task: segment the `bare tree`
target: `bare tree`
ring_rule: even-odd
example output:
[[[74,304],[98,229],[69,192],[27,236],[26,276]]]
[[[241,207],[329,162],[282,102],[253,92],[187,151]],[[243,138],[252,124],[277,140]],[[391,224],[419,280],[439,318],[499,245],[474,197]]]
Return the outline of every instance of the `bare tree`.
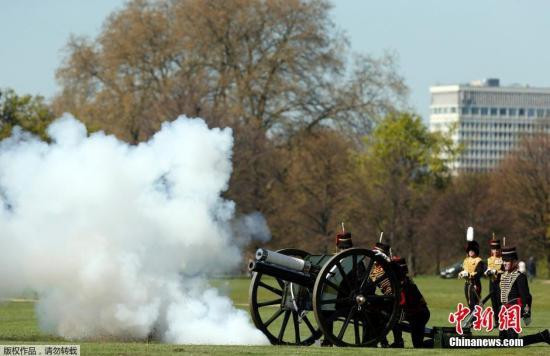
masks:
[[[129,141],[136,142],[150,136],[164,119],[172,119],[181,114],[204,117],[216,125],[251,126],[264,132],[287,133],[324,124],[355,129],[363,133],[371,127],[373,117],[395,106],[407,91],[401,77],[396,74],[394,56],[387,55],[379,59],[366,56],[358,57],[353,68],[348,67],[347,39],[336,30],[329,16],[330,5],[325,1],[262,1],[134,0],[108,18],[99,37],[94,40],[72,37],[67,46],[67,57],[56,75],[63,89],[55,104],[57,111],[71,111],[91,125],[113,132]]]
[[[524,246],[526,251],[534,252],[543,251],[547,262],[548,270],[550,275],[550,138],[550,127],[547,123],[542,132],[525,138],[517,151],[510,155],[497,173],[498,181],[497,194],[513,215],[510,216],[518,226],[519,231],[512,241],[516,244]]]
[[[280,157],[286,161],[286,171],[274,184],[269,201],[276,212],[270,222],[275,234],[279,235],[279,241],[286,242],[292,246],[299,246],[313,252],[334,252],[334,235],[341,227],[341,222],[345,222],[348,229],[353,229],[358,225],[350,213],[352,206],[351,202],[354,198],[352,187],[354,170],[351,153],[353,146],[349,138],[333,130],[327,129],[318,129],[308,134],[303,134],[294,138],[296,142]],[[362,240],[360,235],[355,235],[354,240],[357,244]]]
[[[203,0],[132,0],[122,9],[109,16],[100,35],[94,40],[74,37],[68,42],[66,58],[56,74],[63,90],[54,102],[55,111],[71,111],[92,129],[101,129],[133,143],[146,139],[158,129],[162,121],[171,120],[182,114],[192,117],[200,116],[213,126],[231,126],[235,131],[234,170],[228,195],[244,211],[257,210],[269,212],[271,208],[267,198],[274,177],[283,175],[289,168],[277,161],[277,153],[287,148],[301,132],[312,132],[321,126],[335,128],[359,136],[370,130],[376,117],[403,103],[407,90],[396,70],[395,57],[389,54],[379,58],[367,56],[355,57],[349,54],[347,39],[336,29],[330,17],[330,4],[324,0],[231,0],[225,1]]]
[[[498,237],[513,235],[515,226],[509,217],[509,212],[503,202],[494,192],[494,176],[490,174],[469,174],[465,173],[454,178],[444,191],[435,196],[431,207],[423,222],[422,234],[425,238],[420,241],[421,251],[427,251],[427,258],[423,258],[424,263],[423,270],[428,271],[433,268],[436,273],[440,271],[442,263],[453,263],[461,260],[464,256],[466,229],[470,226],[474,227],[475,233],[475,240],[479,242],[483,253],[488,252],[488,242],[492,237],[493,232]]]

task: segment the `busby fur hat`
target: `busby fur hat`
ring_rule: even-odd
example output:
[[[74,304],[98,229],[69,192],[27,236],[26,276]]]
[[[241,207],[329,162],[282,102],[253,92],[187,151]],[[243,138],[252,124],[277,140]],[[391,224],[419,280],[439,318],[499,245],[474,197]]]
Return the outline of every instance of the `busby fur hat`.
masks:
[[[467,232],[467,238],[466,236],[467,244],[465,250],[466,254],[467,253],[471,250],[475,252],[477,256],[478,254],[479,256],[479,249],[480,251],[479,244],[475,241],[474,240],[474,232],[473,227],[468,227]]]
[[[518,260],[518,257],[517,252],[515,247],[505,247],[503,248],[502,249],[502,259],[505,261],[509,261]]]
[[[469,251],[473,251],[477,254],[475,255],[479,255],[479,251],[480,249],[479,244],[475,241],[468,241],[467,245],[466,246],[466,253],[468,253]]]

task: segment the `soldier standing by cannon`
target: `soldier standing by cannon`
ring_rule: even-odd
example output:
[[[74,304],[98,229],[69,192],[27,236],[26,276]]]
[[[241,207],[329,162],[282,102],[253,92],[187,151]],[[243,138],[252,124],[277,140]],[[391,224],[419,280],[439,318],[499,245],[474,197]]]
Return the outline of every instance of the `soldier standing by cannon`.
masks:
[[[529,289],[527,276],[519,271],[518,266],[518,256],[515,247],[504,247],[502,250],[502,257],[505,271],[502,275],[500,283],[500,300],[504,308],[516,305],[520,306],[521,316],[527,326],[530,324],[531,316],[531,310],[532,298]],[[546,342],[550,344],[550,333],[547,329],[537,334],[523,336],[523,346],[540,342]],[[520,335],[512,328],[498,332],[501,339],[517,339]]]
[[[468,256],[464,259],[463,266],[463,270],[459,274],[459,278],[464,278],[466,281],[464,288],[465,295],[468,306],[472,312],[475,308],[475,306],[479,304],[481,299],[480,297],[482,289],[480,279],[485,271],[483,262],[479,255],[479,244],[474,239],[473,227],[469,227],[467,233],[467,244],[465,250]]]
[[[353,247],[352,236],[350,232],[346,232],[342,222],[342,233],[337,233],[336,238],[336,253],[338,253]],[[320,345],[325,347],[334,345],[324,337]],[[331,333],[333,330],[333,322],[326,323]],[[331,311],[325,311],[325,316],[328,318],[332,313]],[[336,309],[340,305],[336,304]],[[348,292],[347,290],[344,292]]]
[[[500,241],[495,239],[494,235],[493,233],[493,239],[489,243],[491,251],[491,255],[487,260],[487,269],[483,274],[489,278],[489,291],[494,313],[494,320],[498,325],[498,315],[501,306],[500,299],[500,284],[501,276],[504,271]]]
[[[375,261],[368,277],[365,275],[366,267],[363,263],[358,264],[356,273],[359,279],[369,278],[370,282],[366,288],[366,293],[374,294],[377,287],[385,295],[392,295],[391,282],[388,275],[382,266]],[[346,232],[342,222],[342,232],[336,235],[336,249],[338,253],[353,247],[353,245],[350,232]],[[390,246],[381,242],[383,234],[382,233],[379,241],[372,250],[375,254],[390,263],[391,250]],[[381,326],[382,321],[379,315],[372,313],[368,316],[375,326]],[[385,348],[389,346],[387,339],[381,336],[380,345]],[[321,346],[333,346],[329,340],[325,339],[321,342]],[[332,333],[333,327],[333,322],[328,322],[328,328]],[[376,334],[376,330],[371,330],[368,338]],[[346,294],[349,292],[343,287],[342,289],[344,292],[339,294]],[[351,278],[352,270],[347,278]],[[337,310],[340,306],[336,304]],[[371,345],[375,348],[376,344]],[[390,312],[388,309],[384,312]],[[342,296],[338,295],[339,299]],[[325,314],[330,316],[330,313]]]
[[[375,263],[373,268],[370,274],[370,278],[381,290],[385,294],[391,294],[391,286],[386,272],[382,266],[377,263]],[[374,254],[381,257],[388,262],[391,262],[391,247],[388,245],[381,242],[382,238],[381,236],[379,243],[378,241],[372,251],[376,253]]]
[[[375,262],[374,263],[370,273],[367,278],[370,280],[366,288],[366,294],[374,294],[377,288],[381,291],[383,295],[392,295],[393,293],[389,276],[386,270],[379,263]],[[346,233],[342,222],[342,233],[337,234],[336,239],[337,253],[353,247],[351,239],[351,233],[347,232]],[[380,239],[372,250],[375,254],[389,263],[391,262],[391,249],[389,245],[382,243],[383,232],[381,234]],[[381,327],[384,319],[378,314],[374,313],[369,313],[369,318],[374,326]],[[366,267],[363,263],[357,265],[357,275],[363,280]],[[381,347],[386,348],[389,344],[385,336],[380,338],[380,343]],[[323,346],[329,346],[332,344],[326,339],[320,344]],[[367,338],[376,334],[376,330],[370,330]],[[390,314],[391,310],[378,310]],[[332,331],[333,325],[329,322],[329,330]],[[376,344],[371,345],[376,347]]]
[[[390,280],[387,273],[381,265],[375,262],[372,270],[369,276],[370,280],[373,282],[372,287],[372,293],[376,287],[380,288],[380,289],[384,295],[391,295],[393,292],[391,288]],[[379,242],[377,242],[372,250],[376,255],[382,258],[388,262],[391,262],[391,248],[389,245],[382,243],[383,232],[382,231]],[[381,347],[385,348],[389,347],[389,343],[386,337],[382,337],[380,343]],[[372,318],[376,324],[378,320],[377,315],[373,315]]]

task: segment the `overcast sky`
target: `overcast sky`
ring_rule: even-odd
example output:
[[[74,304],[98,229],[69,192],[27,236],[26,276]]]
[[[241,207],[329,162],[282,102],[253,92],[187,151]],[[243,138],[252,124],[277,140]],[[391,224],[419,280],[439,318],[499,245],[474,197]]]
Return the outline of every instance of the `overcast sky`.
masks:
[[[429,86],[438,83],[461,83],[489,77],[498,77],[503,85],[515,83],[550,87],[549,65],[550,61],[550,49],[547,44],[550,33],[550,0],[458,0],[454,1],[426,0],[381,0],[377,1],[355,0],[337,0],[333,12],[333,18],[338,27],[349,35],[353,51],[378,55],[389,49],[398,54],[401,73],[411,90],[409,101],[412,107],[426,119],[429,105]],[[53,74],[63,58],[62,49],[71,33],[93,37],[97,35],[106,16],[114,10],[123,7],[124,0],[0,0],[0,88],[11,87],[21,94],[39,94],[49,98],[58,90]]]

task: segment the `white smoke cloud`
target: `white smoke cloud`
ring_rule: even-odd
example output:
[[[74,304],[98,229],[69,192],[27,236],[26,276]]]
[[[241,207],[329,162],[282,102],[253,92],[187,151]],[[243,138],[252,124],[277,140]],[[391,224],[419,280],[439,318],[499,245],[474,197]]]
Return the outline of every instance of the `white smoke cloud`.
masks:
[[[248,344],[267,343],[265,337],[252,326],[246,313],[233,307],[229,299],[208,285],[206,277],[236,269],[242,262],[240,252],[232,235],[231,220],[234,214],[234,203],[219,196],[227,187],[231,171],[232,134],[230,129],[208,129],[203,120],[182,117],[171,123],[165,123],[160,131],[147,142],[131,146],[101,132],[87,135],[85,126],[67,114],[47,129],[53,143],[47,144],[19,130],[0,144],[0,246],[3,256],[0,260],[0,291],[3,297],[11,297],[30,287],[38,293],[37,312],[41,329],[69,338],[96,338],[135,339],[154,334],[169,343]]]
[[[260,212],[255,212],[241,216],[235,219],[232,224],[233,234],[238,245],[245,246],[249,244],[250,242],[255,241],[259,243],[267,243],[271,238],[271,234],[265,218]]]

